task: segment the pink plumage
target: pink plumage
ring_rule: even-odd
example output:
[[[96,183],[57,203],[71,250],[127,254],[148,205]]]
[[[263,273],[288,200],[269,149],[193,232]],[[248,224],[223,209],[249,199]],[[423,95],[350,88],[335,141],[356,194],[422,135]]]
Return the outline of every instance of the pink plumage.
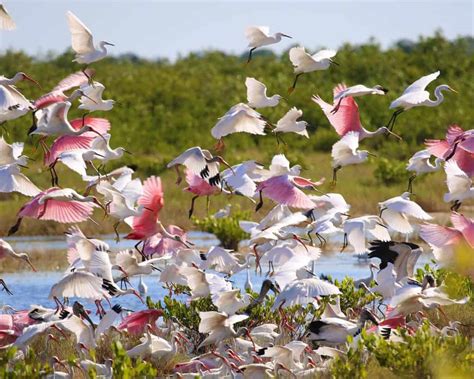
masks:
[[[142,335],[145,331],[146,325],[149,324],[155,326],[156,320],[164,314],[161,310],[151,309],[145,310],[134,312],[127,316],[123,320],[118,327],[119,330],[127,330],[129,334],[138,335]]]
[[[456,213],[452,213],[451,220],[453,227],[442,226],[434,224],[425,224],[420,227],[420,236],[423,240],[432,245],[439,248],[449,246],[455,246],[461,243],[465,240],[470,247],[474,248],[474,220],[468,218],[461,214]]]
[[[185,170],[185,179],[188,185],[184,190],[192,193],[199,196],[208,196],[216,194],[221,192],[220,188],[215,186],[211,186],[208,182],[192,172],[191,170]]]
[[[315,183],[304,178],[288,175],[281,175],[272,177],[258,184],[257,191],[261,191],[264,196],[280,204],[287,205],[291,207],[303,209],[310,209],[315,207],[315,206],[311,199],[302,191],[298,187],[315,186],[320,184],[320,182]]]
[[[48,166],[55,162],[59,155],[64,152],[69,151],[81,149],[89,149],[91,146],[93,141],[98,137],[95,133],[91,132],[87,132],[77,136],[71,135],[62,136],[56,139],[53,143],[49,151],[45,153],[44,164]]]
[[[86,221],[92,215],[95,205],[92,203],[84,203],[72,200],[67,201],[52,199],[46,200],[48,201],[40,205],[40,201],[44,196],[60,189],[56,187],[53,187],[40,193],[24,205],[23,205],[18,214],[19,218],[27,217],[45,220],[50,220],[62,223],[73,223]]]
[[[459,230],[462,234],[467,243],[474,249],[474,220],[469,218],[461,214],[453,213],[451,217],[451,221],[454,227]]]
[[[128,234],[125,238],[135,240],[143,240],[148,238],[160,231],[157,224],[159,213],[164,205],[164,195],[160,178],[153,176],[145,180],[143,187],[143,195],[138,200],[138,204],[145,207],[141,215],[133,218],[132,228],[132,232]]]
[[[105,134],[110,130],[111,126],[110,122],[106,119],[102,118],[90,117],[86,117],[84,120],[81,118],[70,121],[71,126],[76,130],[80,130],[83,126],[83,125],[87,125],[91,127],[95,131],[100,134]]]
[[[143,248],[143,254],[147,256],[151,256],[160,257],[170,252],[176,251],[183,246],[182,242],[177,241],[169,238],[164,238],[161,233],[157,233],[146,240]],[[169,225],[165,228],[170,234],[175,235],[180,237],[183,242],[187,241],[186,233],[183,229],[178,226],[174,225]]]
[[[457,125],[450,125],[447,131],[445,140],[433,140],[431,139],[425,140],[425,144],[429,152],[437,157],[456,161],[460,169],[464,171],[469,176],[474,176],[474,131],[472,130],[465,131]]]
[[[61,93],[49,93],[42,96],[36,100],[35,101],[33,105],[36,110],[43,109],[51,105],[59,102],[63,102],[67,100],[67,96]]]
[[[318,96],[313,96],[313,101],[317,103],[321,108],[331,124],[339,135],[343,136],[351,131],[362,132],[363,128],[361,124],[358,106],[354,99],[351,97],[346,97],[342,99],[337,112],[333,113],[331,112],[334,108],[335,105],[327,103]],[[340,84],[333,89],[334,95],[348,88],[345,86],[346,85]]]

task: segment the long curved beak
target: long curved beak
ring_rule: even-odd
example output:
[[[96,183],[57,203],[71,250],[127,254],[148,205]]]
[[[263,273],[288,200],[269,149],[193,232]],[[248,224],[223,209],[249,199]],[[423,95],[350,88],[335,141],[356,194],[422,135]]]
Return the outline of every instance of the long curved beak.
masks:
[[[35,272],[37,272],[37,270],[32,263],[30,259],[31,258],[27,258],[26,262],[30,265],[31,269]]]
[[[42,88],[40,84],[35,80],[29,76],[25,74],[24,75],[24,79],[29,81],[33,83],[39,87],[40,89]]]

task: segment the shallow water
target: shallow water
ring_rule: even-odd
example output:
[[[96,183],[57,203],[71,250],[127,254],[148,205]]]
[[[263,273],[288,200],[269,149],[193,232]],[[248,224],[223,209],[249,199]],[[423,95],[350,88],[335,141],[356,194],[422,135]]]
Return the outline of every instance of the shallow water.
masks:
[[[48,307],[54,307],[54,302],[47,300],[51,286],[59,280],[63,274],[62,271],[44,271],[38,272],[22,271],[14,273],[5,273],[1,275],[14,295],[10,296],[4,292],[0,292],[0,305],[7,304],[17,309],[29,309],[31,304],[37,304]],[[346,276],[351,276],[357,279],[368,277],[370,273],[367,260],[359,260],[355,255],[348,253],[328,253],[323,255],[315,262],[315,273],[330,275],[336,279],[342,279]],[[61,250],[66,248],[65,240],[51,237],[16,237],[9,240],[16,249],[33,254],[40,252],[44,252]],[[163,288],[159,280],[159,274],[154,274],[143,278],[148,288],[147,296],[151,296],[153,301],[157,301],[167,294],[168,290]],[[189,232],[189,237],[191,241],[201,248],[213,246],[218,242],[212,234],[198,232]],[[119,303],[124,307],[134,310],[144,309],[145,305],[140,302],[133,294],[122,297],[113,299],[112,303]],[[100,237],[110,244],[114,251],[133,247],[134,241],[123,240],[117,245],[113,239],[113,235]],[[243,289],[247,274],[245,270],[232,276],[231,280],[234,286]],[[254,291],[258,290],[265,276],[256,275],[255,270],[251,268],[250,273]],[[431,255],[425,254],[420,257],[417,267],[429,262]],[[132,285],[137,288],[139,279],[137,277],[131,279]]]

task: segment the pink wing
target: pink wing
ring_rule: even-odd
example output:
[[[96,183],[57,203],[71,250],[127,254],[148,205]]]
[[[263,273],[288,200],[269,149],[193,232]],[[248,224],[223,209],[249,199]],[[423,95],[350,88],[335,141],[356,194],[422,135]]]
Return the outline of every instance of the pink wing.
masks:
[[[306,194],[294,186],[294,185],[290,180],[288,175],[282,175],[273,177],[262,182],[257,187],[257,191],[262,191],[263,194],[270,199],[280,204],[289,205],[287,206],[303,209],[310,209],[314,207],[314,204]]]
[[[65,101],[67,99],[65,95],[61,93],[58,93],[52,92],[42,96],[36,100],[35,99],[34,105],[33,103],[35,109],[42,109],[47,107],[48,106],[56,103]]]
[[[206,196],[215,194],[219,192],[220,190],[218,187],[212,186],[206,181],[199,176],[195,174],[190,170],[186,169],[185,174],[185,179],[189,186],[185,188],[185,190],[197,195],[202,196]]]
[[[446,140],[450,146],[451,145],[452,145],[458,137],[460,137],[464,132],[464,130],[462,128],[455,124],[449,126],[446,135]]]
[[[118,329],[121,330],[127,329],[130,334],[138,335],[142,335],[144,332],[147,324],[155,325],[156,321],[164,313],[160,310],[154,309],[148,309],[146,310],[138,311],[131,314],[124,318],[122,322],[119,324]]]
[[[50,220],[62,223],[72,223],[85,221],[92,215],[95,205],[92,203],[85,203],[74,201],[60,201],[53,199],[47,200],[46,204],[39,204],[39,200],[47,193],[53,191],[58,190],[58,188],[53,187],[39,194],[21,208],[18,215],[20,217],[29,217],[44,220]]]
[[[84,120],[84,125],[87,125],[91,127],[97,132],[101,134],[103,134],[109,131],[111,127],[110,123],[107,119],[101,118],[90,117],[86,117]],[[81,129],[83,125],[83,121],[81,117],[80,119],[77,119],[70,121],[71,126],[76,130],[77,130]]]
[[[68,76],[62,80],[53,88],[52,92],[58,91],[62,92],[66,91],[75,87],[79,87],[84,84],[88,83],[88,79],[86,75],[82,71],[78,71]],[[85,71],[89,77],[93,77],[95,73],[95,70],[88,67]]]
[[[45,154],[44,160],[44,164],[48,166],[52,164],[62,152],[81,149],[88,149],[91,147],[92,143],[97,136],[95,133],[90,132],[86,132],[78,136],[70,136],[68,135],[57,138],[53,143],[50,149],[50,151]]]
[[[138,205],[143,205],[145,208],[140,216],[134,217],[132,227],[133,231],[124,238],[128,239],[138,239],[140,240],[151,236],[157,232],[157,222],[160,210],[164,207],[164,194],[162,189],[161,180],[159,177],[152,176],[145,181],[143,187],[143,195],[138,200]]]
[[[326,116],[331,125],[335,128],[336,131],[341,137],[351,131],[360,132],[362,128],[357,102],[351,97],[347,97],[342,100],[339,109],[335,114],[330,112],[334,109],[334,105],[331,105],[325,102],[318,96],[313,96],[313,101],[317,103],[321,108]]]
[[[466,138],[465,141],[464,141],[459,144],[459,147],[466,151],[470,153],[474,153],[474,134]]]
[[[474,176],[474,153],[471,153],[461,148],[457,148],[455,153],[452,159],[454,159],[458,165],[461,170],[462,170],[470,177]]]
[[[438,140],[426,139],[425,141],[425,145],[426,145],[429,152],[433,155],[439,158],[443,158],[446,152],[449,150],[450,146],[448,142],[444,140]]]
[[[451,221],[455,228],[459,230],[462,234],[469,245],[474,249],[474,220],[468,218],[461,214],[453,213],[451,216]]]
[[[310,188],[322,185],[324,183],[325,179],[324,177],[319,180],[318,182],[314,182],[308,179],[297,176],[296,176],[292,178],[293,182],[293,183],[299,187],[306,188]]]
[[[461,237],[461,233],[457,230],[453,228],[432,224],[429,223],[421,225],[419,234],[422,239],[428,243],[437,247],[443,247],[449,245],[454,245],[460,242]]]

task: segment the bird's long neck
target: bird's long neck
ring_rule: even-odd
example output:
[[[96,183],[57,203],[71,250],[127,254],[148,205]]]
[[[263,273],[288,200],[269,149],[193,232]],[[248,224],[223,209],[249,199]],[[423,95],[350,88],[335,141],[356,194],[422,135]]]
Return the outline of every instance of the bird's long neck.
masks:
[[[436,100],[432,101],[434,100],[429,99],[426,105],[432,107],[438,106],[440,104],[444,101],[444,97],[443,92],[442,94],[443,89],[447,89],[442,85],[437,87],[436,88],[434,92],[434,93]]]
[[[100,50],[105,54],[107,54],[107,48],[104,46],[106,46],[104,41],[101,41],[99,44]]]

